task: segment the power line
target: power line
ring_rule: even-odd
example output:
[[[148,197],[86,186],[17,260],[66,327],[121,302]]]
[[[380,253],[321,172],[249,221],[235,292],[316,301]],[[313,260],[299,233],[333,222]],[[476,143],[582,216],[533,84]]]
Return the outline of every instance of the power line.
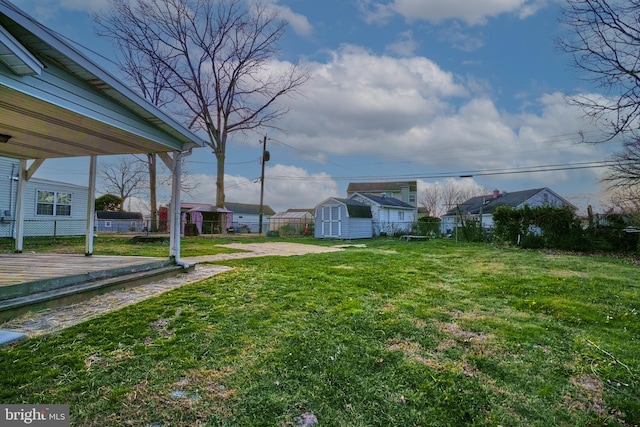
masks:
[[[363,180],[367,181],[392,180],[419,179],[456,178],[469,178],[477,176],[482,176],[501,175],[531,173],[545,172],[586,169],[608,167],[617,163],[613,161],[596,161],[592,162],[584,162],[569,164],[542,165],[530,167],[510,168],[478,170],[469,170],[454,172],[447,172],[428,174],[413,174],[399,175],[377,176],[347,176],[335,177],[337,176],[315,177],[285,176],[269,175],[268,179],[301,180],[315,180],[319,181],[330,180]]]

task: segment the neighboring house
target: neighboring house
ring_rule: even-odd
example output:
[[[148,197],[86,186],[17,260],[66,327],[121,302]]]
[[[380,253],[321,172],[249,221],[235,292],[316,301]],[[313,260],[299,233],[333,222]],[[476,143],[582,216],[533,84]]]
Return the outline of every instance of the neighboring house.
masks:
[[[260,205],[253,204],[233,203],[226,203],[225,208],[233,213],[232,226],[236,232],[241,232],[258,233],[259,231],[260,213]],[[268,230],[270,218],[276,213],[272,208],[266,205],[263,205],[263,223],[262,230]]]
[[[181,219],[181,234],[185,235],[208,234],[217,234],[221,233],[220,224],[225,224],[225,228],[228,229],[232,227],[233,215],[230,210],[223,208],[219,208],[214,205],[210,204],[183,202],[180,205]]]
[[[354,199],[329,198],[318,205],[315,210],[315,225],[314,237],[319,238],[353,239],[370,238],[373,236],[373,226],[371,208],[367,205]]]
[[[31,178],[25,185],[24,236],[77,236],[86,234],[86,221],[88,198],[88,187],[38,178]],[[0,237],[14,237],[15,229],[18,177],[18,160],[0,157]]]
[[[127,233],[130,232],[141,232],[146,231],[146,223],[141,212],[98,211],[95,211],[95,228],[97,232]]]
[[[276,214],[271,217],[270,222],[269,231],[280,232],[280,234],[290,234],[299,235],[311,233],[314,226],[315,218],[312,210],[300,209],[290,209],[285,212],[281,212]]]
[[[400,182],[385,182],[363,183],[349,183],[347,189],[347,198],[356,193],[362,193],[395,198],[415,207],[417,207],[417,181],[402,181]]]
[[[374,235],[386,234],[389,235],[395,235],[399,233],[405,234],[411,231],[417,219],[417,208],[396,198],[384,195],[380,196],[371,194],[355,192],[349,198],[370,206],[373,220],[373,229]]]
[[[578,208],[548,188],[547,187],[508,193],[494,190],[492,194],[474,197],[458,205],[458,207],[449,210],[442,218],[442,230],[443,234],[447,234],[453,231],[460,220],[459,216],[461,215],[466,219],[477,219],[481,224],[483,228],[490,229],[494,227],[493,214],[494,210],[501,206],[507,206],[516,209],[520,209],[525,206],[534,207],[545,206],[564,207],[568,207],[574,210]]]

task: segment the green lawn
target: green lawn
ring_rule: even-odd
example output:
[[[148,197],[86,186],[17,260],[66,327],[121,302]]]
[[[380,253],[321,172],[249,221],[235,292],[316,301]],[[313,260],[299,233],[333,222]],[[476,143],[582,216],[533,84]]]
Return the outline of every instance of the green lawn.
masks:
[[[446,241],[402,242],[392,239],[357,241],[367,248],[353,247],[341,252],[292,257],[269,257],[224,261],[236,269],[59,332],[0,348],[0,401],[7,403],[69,403],[74,426],[297,426],[316,417],[318,426],[558,426],[637,425],[640,421],[640,267],[624,259],[527,251]]]

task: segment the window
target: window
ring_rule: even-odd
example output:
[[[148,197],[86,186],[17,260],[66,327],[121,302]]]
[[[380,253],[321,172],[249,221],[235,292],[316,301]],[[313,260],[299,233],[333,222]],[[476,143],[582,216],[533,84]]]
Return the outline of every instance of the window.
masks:
[[[71,193],[67,193],[50,191],[45,191],[37,190],[37,201],[36,214],[39,215],[62,216],[71,216]]]
[[[400,220],[404,220],[404,212],[400,211],[399,213],[398,211],[398,219]]]
[[[415,203],[416,201],[416,195],[414,194],[410,194],[409,197],[409,202],[411,203]]]
[[[112,225],[111,221],[105,221],[104,225],[106,229],[107,228],[111,228],[112,226]]]

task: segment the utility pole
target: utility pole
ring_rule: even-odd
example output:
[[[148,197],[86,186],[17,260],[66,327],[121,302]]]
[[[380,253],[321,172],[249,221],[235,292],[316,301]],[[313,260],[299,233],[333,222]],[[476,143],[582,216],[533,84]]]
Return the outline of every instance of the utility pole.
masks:
[[[266,149],[267,136],[265,135],[262,142],[263,146],[263,151],[261,161],[261,189],[260,196],[259,219],[259,234],[262,234],[263,226],[263,210],[264,188],[265,168],[265,164],[270,158],[270,153]]]

